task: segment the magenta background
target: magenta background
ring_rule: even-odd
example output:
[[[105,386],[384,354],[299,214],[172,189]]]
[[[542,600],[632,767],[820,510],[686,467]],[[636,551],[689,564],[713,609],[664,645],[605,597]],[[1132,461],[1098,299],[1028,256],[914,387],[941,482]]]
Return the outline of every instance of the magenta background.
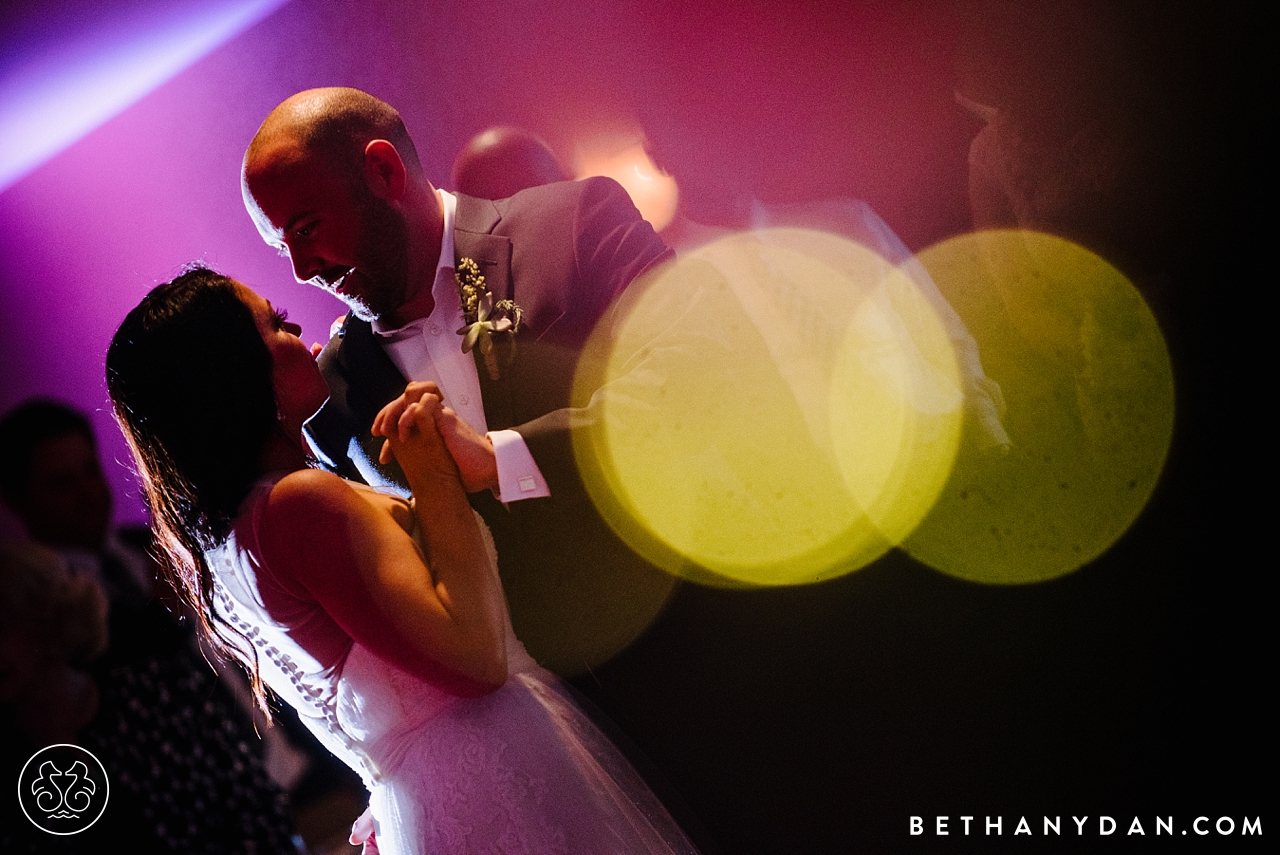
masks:
[[[544,135],[564,161],[572,160],[574,138],[627,122],[643,122],[666,164],[685,184],[685,211],[712,220],[717,199],[748,192],[769,200],[797,200],[843,194],[868,199],[915,249],[966,227],[964,157],[975,126],[953,102],[956,13],[950,4],[836,4],[787,12],[777,3],[499,2],[408,3],[397,0],[292,0],[0,193],[0,412],[33,394],[55,395],[91,412],[107,460],[126,461],[126,451],[109,416],[102,373],[103,355],[115,326],[145,292],[196,258],[248,283],[291,312],[309,339],[321,341],[340,304],[291,281],[288,266],[262,244],[242,209],[237,171],[245,145],[268,110],[295,91],[321,85],[351,85],[374,93],[402,110],[432,180],[446,187],[452,157],[469,136],[492,123],[520,124]],[[144,517],[126,466],[108,466],[123,521]]]

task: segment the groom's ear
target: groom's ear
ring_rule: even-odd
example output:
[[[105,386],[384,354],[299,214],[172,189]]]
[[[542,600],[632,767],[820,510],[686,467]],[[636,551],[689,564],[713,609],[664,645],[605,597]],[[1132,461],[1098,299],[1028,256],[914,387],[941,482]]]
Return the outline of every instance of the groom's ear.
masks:
[[[398,201],[403,197],[406,188],[407,176],[404,164],[394,145],[387,140],[375,139],[367,144],[364,151],[364,177],[370,189],[377,198],[389,201]]]

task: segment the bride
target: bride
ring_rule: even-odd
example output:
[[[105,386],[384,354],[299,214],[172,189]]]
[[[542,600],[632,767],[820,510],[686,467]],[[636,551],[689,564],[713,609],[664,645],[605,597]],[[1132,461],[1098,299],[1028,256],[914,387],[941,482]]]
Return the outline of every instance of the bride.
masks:
[[[198,267],[151,291],[121,324],[107,352],[107,381],[115,413],[136,460],[171,582],[197,616],[205,637],[246,664],[265,709],[264,683],[295,708],[320,741],[361,775],[369,789],[377,849],[383,853],[694,853],[690,842],[614,746],[589,721],[550,674],[536,665],[512,633],[488,533],[470,507],[442,436],[457,426],[432,383],[413,383],[378,415],[373,428],[407,475],[414,499],[408,502],[308,467],[300,429],[329,393],[298,328],[245,285]]]

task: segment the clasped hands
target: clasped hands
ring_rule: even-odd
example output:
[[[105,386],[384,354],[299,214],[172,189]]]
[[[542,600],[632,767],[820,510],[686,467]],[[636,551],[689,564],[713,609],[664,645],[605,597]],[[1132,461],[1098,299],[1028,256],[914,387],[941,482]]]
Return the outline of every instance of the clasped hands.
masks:
[[[386,437],[380,453],[380,462],[385,466],[394,456],[408,476],[410,469],[422,474],[434,474],[458,477],[466,493],[498,488],[498,475],[493,446],[488,438],[478,433],[445,404],[438,386],[433,381],[410,382],[403,393],[384,407],[374,419],[372,435]]]
[[[377,415],[371,429],[372,435],[386,437],[378,457],[384,466],[394,457],[408,477],[436,475],[459,480],[467,493],[496,488],[498,480],[494,450],[488,438],[479,434],[444,403],[438,385],[429,381],[409,383],[404,393],[385,406]],[[374,832],[375,825],[371,810],[367,808],[352,826],[349,841],[352,845],[362,846],[362,855],[377,855],[378,849]]]

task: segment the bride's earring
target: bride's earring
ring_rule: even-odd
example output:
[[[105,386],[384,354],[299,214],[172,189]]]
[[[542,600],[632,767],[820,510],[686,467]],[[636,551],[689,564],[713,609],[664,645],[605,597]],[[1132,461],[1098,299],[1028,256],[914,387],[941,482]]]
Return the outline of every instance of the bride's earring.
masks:
[[[297,444],[298,440],[297,436],[290,436],[293,432],[288,429],[286,413],[277,405],[276,412],[276,431],[284,438],[292,444]]]

